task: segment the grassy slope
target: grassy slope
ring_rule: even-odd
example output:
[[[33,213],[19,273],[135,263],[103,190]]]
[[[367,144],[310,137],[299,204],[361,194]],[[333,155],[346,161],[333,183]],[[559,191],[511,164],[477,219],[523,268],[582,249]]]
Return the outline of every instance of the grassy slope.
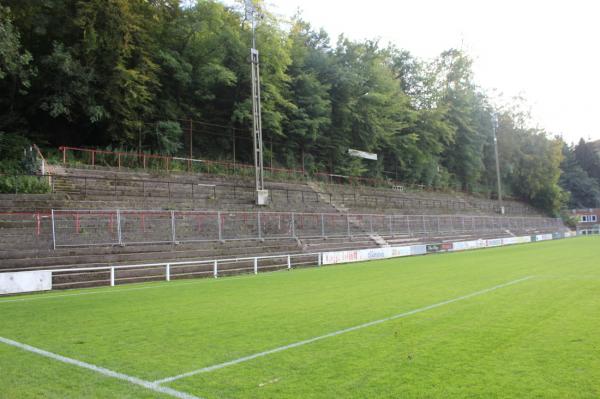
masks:
[[[160,288],[130,291],[126,288],[114,288],[110,293],[0,304],[0,335],[128,374],[151,380],[173,375],[438,302],[529,275],[536,275],[535,279],[454,304],[207,374],[174,382],[169,386],[209,398],[384,397],[600,397],[600,294],[600,272],[594,260],[598,239],[586,238],[479,251],[302,270],[231,279],[161,283]],[[72,392],[74,397],[81,397],[98,385],[95,397],[153,397],[150,393],[99,377],[82,378],[92,374],[65,366],[52,366],[51,361],[0,346],[0,388],[12,381],[14,397],[37,397],[26,393],[34,372],[51,380],[42,384],[49,392]],[[72,388],[61,388],[61,375],[73,375]],[[66,397],[51,393],[45,397]]]

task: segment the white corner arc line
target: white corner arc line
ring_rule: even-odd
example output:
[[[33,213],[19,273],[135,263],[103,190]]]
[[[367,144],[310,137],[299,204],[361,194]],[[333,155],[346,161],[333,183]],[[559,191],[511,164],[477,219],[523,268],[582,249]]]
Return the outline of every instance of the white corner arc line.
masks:
[[[49,358],[64,363],[87,369],[102,375],[131,383],[159,393],[165,394],[178,399],[203,399],[184,392],[178,391],[167,387],[161,386],[153,382],[144,380],[131,376],[117,372],[85,362],[63,356],[50,352],[25,344],[2,337],[0,337],[0,342],[5,344],[11,346]]]
[[[380,324],[389,321],[405,317],[467,299],[497,290],[509,286],[523,282],[534,277],[533,275],[522,278],[488,288],[465,295],[409,311],[381,319],[365,323],[301,341],[265,351],[242,357],[237,359],[214,365],[195,370],[178,375],[154,381],[155,384],[162,384],[203,373],[211,372],[220,369],[272,354],[301,346],[332,337]]]

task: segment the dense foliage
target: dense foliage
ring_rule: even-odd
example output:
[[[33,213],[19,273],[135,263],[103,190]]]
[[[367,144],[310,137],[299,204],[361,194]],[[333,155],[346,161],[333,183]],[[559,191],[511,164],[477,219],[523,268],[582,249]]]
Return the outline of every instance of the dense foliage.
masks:
[[[564,145],[563,149],[564,159],[562,165],[563,174],[561,175],[560,182],[561,186],[570,193],[568,208],[596,208],[600,207],[600,165],[599,146],[600,142],[586,142],[582,139],[576,146],[571,147]]]
[[[0,16],[0,132],[25,136],[44,146],[73,145],[111,147],[176,154],[188,151],[185,135],[188,121],[202,121],[203,130],[194,132],[193,153],[208,158],[251,160],[250,132],[251,116],[249,50],[251,30],[240,7],[228,7],[214,0],[200,0],[184,7],[179,0],[3,0]],[[261,57],[263,127],[267,145],[267,158],[275,165],[356,175],[384,177],[441,188],[450,187],[491,194],[495,189],[492,113],[499,113],[498,138],[506,193],[526,199],[548,211],[557,211],[565,197],[558,184],[564,144],[535,129],[528,129],[513,110],[493,109],[485,94],[473,81],[470,57],[452,48],[431,61],[423,61],[394,46],[383,47],[376,41],[354,42],[342,36],[333,42],[323,30],[317,31],[299,17],[287,22],[278,20],[258,1],[263,15],[256,34]],[[377,162],[348,157],[349,147],[380,154]]]

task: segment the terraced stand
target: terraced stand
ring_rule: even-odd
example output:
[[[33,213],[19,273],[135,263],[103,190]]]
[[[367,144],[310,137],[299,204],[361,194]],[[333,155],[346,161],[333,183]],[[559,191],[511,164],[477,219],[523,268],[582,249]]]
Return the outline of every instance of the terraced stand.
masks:
[[[494,201],[446,193],[416,192],[303,182],[267,182],[271,197],[268,207],[254,206],[254,189],[247,181],[181,173],[158,176],[145,172],[96,168],[92,169],[60,169],[51,179],[53,193],[44,195],[0,194],[0,272],[51,269],[76,269],[108,266],[239,258],[256,256],[295,254],[401,245],[556,231],[556,221],[551,219],[532,227],[519,219],[499,225],[481,226],[478,232],[468,231],[471,226],[464,226],[466,218],[452,215],[497,215]],[[57,273],[54,277],[55,288],[69,288],[105,285],[108,281],[107,271],[85,271]],[[164,267],[119,270],[115,283],[165,280]],[[210,277],[213,273],[211,264],[178,266],[173,272],[172,278]],[[252,260],[222,263],[219,275],[252,272],[254,267]],[[538,216],[532,209],[521,203],[509,202],[509,214]],[[284,269],[289,266],[281,258],[261,261],[260,270]],[[294,259],[294,267],[315,265],[316,257],[308,255]],[[122,211],[117,239],[114,216],[117,209],[136,209],[131,213]],[[220,219],[216,211],[222,212],[227,223],[216,237],[215,226]],[[314,225],[304,226],[290,212],[301,215]],[[410,216],[424,213],[451,215],[439,218]],[[269,237],[261,237],[259,225],[271,229]],[[399,224],[406,223],[403,233],[393,233]],[[345,215],[349,212],[365,211],[366,215]],[[206,218],[193,223],[193,215]],[[177,238],[171,231],[177,224]],[[211,233],[205,241],[199,235]],[[320,214],[328,215],[327,225]],[[379,216],[372,213],[404,216]],[[268,214],[279,210],[287,213]]]

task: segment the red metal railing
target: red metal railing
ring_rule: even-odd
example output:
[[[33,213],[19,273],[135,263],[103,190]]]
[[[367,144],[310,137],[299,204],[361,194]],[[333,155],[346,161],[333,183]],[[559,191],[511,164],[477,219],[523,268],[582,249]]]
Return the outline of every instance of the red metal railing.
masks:
[[[93,166],[98,165],[99,156],[105,156],[102,162],[107,166],[115,166],[119,169],[126,165],[128,167],[132,166],[146,169],[152,167],[158,167],[167,171],[172,170],[175,162],[187,164],[187,171],[196,171],[211,174],[244,175],[252,175],[254,171],[254,165],[234,162],[178,157],[154,154],[114,151],[65,146],[61,146],[58,150],[62,152],[63,164],[70,163],[68,152],[79,153],[84,156],[78,157],[77,161],[84,161]],[[312,178],[332,184],[347,184],[377,186],[388,186],[409,187],[419,189],[425,189],[424,185],[410,185],[390,179],[372,178],[356,176],[348,176],[323,172],[311,173]],[[305,170],[269,167],[264,167],[265,172],[273,176],[285,177],[296,180],[306,179],[309,175]]]

